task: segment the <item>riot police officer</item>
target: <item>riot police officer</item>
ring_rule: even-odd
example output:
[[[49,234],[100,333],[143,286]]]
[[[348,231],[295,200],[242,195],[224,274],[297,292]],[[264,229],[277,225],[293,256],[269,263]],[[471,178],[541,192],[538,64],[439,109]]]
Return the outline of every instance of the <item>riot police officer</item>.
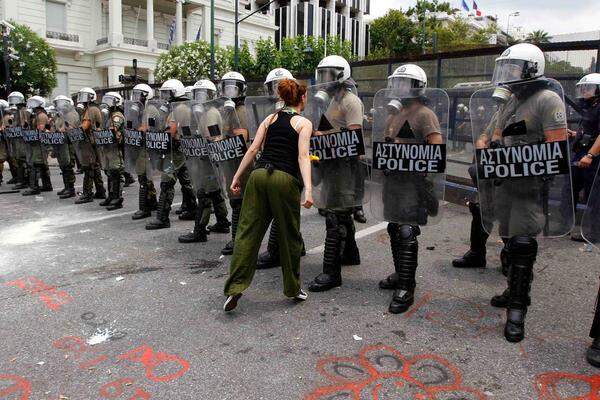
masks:
[[[423,69],[413,64],[407,64],[397,68],[388,78],[388,88],[377,92],[374,99],[375,114],[373,124],[373,177],[377,194],[371,197],[371,208],[376,219],[387,221],[395,272],[379,283],[383,289],[395,289],[389,308],[390,313],[404,313],[414,302],[414,294],[416,287],[416,270],[418,266],[418,240],[421,225],[429,225],[440,219],[439,202],[442,198],[445,172],[444,132],[439,121],[447,115],[449,101],[447,95],[442,89],[427,89],[427,77]],[[411,153],[430,154],[425,158],[397,156],[409,148]]]
[[[580,195],[583,194],[583,203],[589,198],[596,171],[598,170],[600,149],[600,74],[594,73],[584,76],[576,85],[576,94],[581,110],[581,118],[573,142],[572,173],[574,208],[580,201]],[[571,238],[577,241],[582,241],[580,227],[576,226],[573,230]],[[569,196],[572,194],[565,191],[564,196]]]
[[[84,174],[82,194],[76,199],[75,204],[82,204],[92,202],[94,198],[99,199],[106,199],[106,192],[104,186],[96,147],[94,143],[93,132],[94,127],[102,125],[102,114],[96,102],[97,98],[96,92],[92,88],[84,87],[78,93],[76,107],[81,116],[81,129],[83,133],[83,140],[74,145],[77,156],[81,164],[81,168]],[[95,193],[92,192],[95,186]]]
[[[500,86],[509,93],[507,102],[499,107],[492,97],[493,89],[483,89],[473,94],[470,105],[474,144],[476,149],[477,170],[483,225],[486,232],[490,233],[493,221],[498,220],[499,235],[507,240],[506,253],[508,268],[507,289],[500,295],[494,296],[491,302],[493,306],[506,308],[505,338],[511,342],[519,342],[524,338],[526,313],[531,300],[529,295],[533,278],[533,268],[538,252],[536,237],[540,233],[546,236],[561,236],[568,232],[573,221],[572,204],[571,199],[551,198],[562,188],[571,186],[568,158],[566,116],[560,83],[544,78],[545,60],[543,52],[535,45],[522,43],[510,47],[497,58],[493,79],[494,85]],[[486,106],[487,118],[479,118],[476,114],[480,104]],[[494,119],[491,137],[484,132]],[[537,154],[536,158],[520,157],[519,154]],[[541,168],[550,164],[556,167]]]
[[[173,118],[173,112],[179,105],[178,103],[187,101],[184,85],[178,79],[171,79],[164,82],[159,90],[160,96],[160,100],[168,102],[168,107],[169,113],[166,118],[164,130],[170,135],[171,159],[172,170],[168,170],[162,169],[160,189],[156,219],[145,226],[147,230],[161,229],[170,227],[170,222],[169,215],[174,196],[174,188],[177,179],[180,183],[183,197],[182,202],[183,211],[179,218],[182,219],[188,219],[194,216],[196,205],[196,199],[187,167],[185,165],[185,156],[179,149],[176,139],[177,125]],[[148,105],[145,110],[145,114],[156,112],[161,113],[161,110],[150,110],[155,107]]]
[[[142,126],[142,115],[148,102],[154,98],[154,90],[148,84],[138,84],[133,88],[130,102],[127,102],[125,107],[126,121],[126,129],[130,131],[125,134],[126,138],[124,146],[124,165],[127,172],[137,175],[139,184],[138,201],[138,205],[139,209],[132,216],[133,220],[143,219],[151,216],[151,211],[156,209],[157,205],[156,190],[152,179],[148,178],[147,171],[148,157],[147,152],[144,146],[143,133],[140,134],[138,139],[138,133]],[[131,131],[131,138],[127,137]]]
[[[10,93],[7,99],[12,116],[12,118],[9,117],[7,127],[13,131],[12,145],[11,145],[13,156],[15,160],[17,175],[17,181],[13,189],[19,190],[28,188],[29,183],[29,176],[26,159],[25,145],[22,138],[22,132],[23,124],[27,123],[28,118],[26,108],[26,103],[25,98],[22,93],[16,91]]]
[[[45,110],[46,102],[44,98],[40,96],[33,96],[27,100],[27,106],[29,114],[29,121],[28,126],[23,132],[23,138],[29,137],[26,143],[27,162],[29,169],[29,181],[30,179],[29,189],[24,191],[22,195],[26,196],[39,194],[42,191],[53,191],[50,179],[49,169],[45,157],[46,153],[42,150],[42,146],[39,136],[39,132],[47,129],[48,121],[48,117]],[[39,181],[41,177],[42,186],[40,190]]]
[[[348,152],[345,157],[322,160],[318,163],[318,171],[313,172],[313,181],[320,178],[321,182],[318,186],[313,182],[315,193],[315,205],[326,210],[326,234],[323,265],[323,273],[317,276],[309,286],[309,291],[327,291],[342,284],[341,265],[360,265],[360,255],[355,238],[355,228],[353,218],[355,207],[361,206],[364,194],[362,175],[364,164],[358,156],[351,156]],[[333,134],[344,135],[344,132],[354,131],[362,141],[363,104],[357,95],[355,85],[351,79],[351,69],[347,60],[339,56],[327,56],[319,64],[316,71],[317,85],[308,89],[308,102],[305,114],[311,121],[316,130],[316,135]]]
[[[105,200],[99,203],[100,206],[106,207],[108,211],[122,208],[123,200],[122,193],[121,178],[123,167],[123,160],[121,150],[121,145],[125,120],[122,110],[122,105],[123,101],[121,95],[116,92],[108,92],[102,97],[100,108],[102,115],[102,122],[101,126],[97,126],[94,131],[96,146],[97,147],[101,165],[107,177],[108,194]]]
[[[75,162],[75,158],[73,146],[66,138],[63,138],[64,142],[55,146],[55,154],[61,171],[64,188],[56,193],[60,199],[66,199],[76,196],[74,184],[76,180],[74,170]],[[65,136],[67,127],[67,121],[64,117],[65,111],[70,110],[73,112],[73,100],[63,95],[59,95],[54,98],[53,103],[55,109],[57,113],[54,124],[55,130]]]
[[[232,101],[239,120],[241,134],[247,142],[249,140],[248,127],[245,103],[247,88],[247,84],[243,75],[238,72],[231,71],[224,74],[219,85],[219,91],[220,95]],[[243,190],[241,195],[234,198],[230,198],[229,202],[232,209],[231,226],[231,230],[232,240],[228,242],[222,250],[222,255],[229,255],[233,254],[233,250],[242,203]],[[209,226],[209,230],[213,229]]]
[[[0,115],[2,115],[2,122],[0,126],[0,186],[3,182],[3,178],[4,162],[8,161],[12,171],[12,167],[10,154],[9,143],[4,133],[5,121],[5,117],[9,115],[8,110],[9,105],[6,100],[0,99]]]
[[[190,233],[179,236],[178,240],[182,243],[205,242],[207,238],[207,229],[211,212],[211,205],[217,222],[209,227],[210,232],[221,233],[230,233],[230,223],[228,219],[228,210],[221,192],[221,188],[217,177],[213,171],[212,166],[207,156],[199,158],[191,158],[186,161],[194,164],[188,168],[196,190],[197,202],[194,229]],[[191,90],[192,104],[202,109],[201,122],[195,121],[192,125],[199,129],[211,126],[219,126],[222,124],[220,112],[213,107],[203,108],[202,103],[215,99],[217,94],[217,88],[211,80],[203,79],[196,82]],[[191,132],[201,139],[206,136],[204,132]],[[191,119],[198,118],[194,114]],[[192,109],[192,114],[196,110]]]

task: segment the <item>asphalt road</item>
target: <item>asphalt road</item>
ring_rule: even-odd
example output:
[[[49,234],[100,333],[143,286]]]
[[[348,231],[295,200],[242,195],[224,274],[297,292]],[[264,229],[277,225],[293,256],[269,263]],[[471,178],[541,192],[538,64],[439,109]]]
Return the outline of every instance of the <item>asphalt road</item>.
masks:
[[[472,271],[455,270],[450,261],[467,250],[469,218],[466,208],[448,205],[440,225],[424,227],[420,242],[417,301],[409,313],[399,316],[386,313],[391,293],[377,289],[377,281],[393,270],[385,225],[370,218],[368,224],[357,224],[362,265],[343,268],[344,286],[326,293],[310,294],[307,302],[296,304],[283,297],[280,270],[259,271],[234,314],[222,313],[222,287],[228,271],[228,258],[219,256],[228,235],[210,235],[208,243],[178,244],[177,236],[191,229],[193,222],[173,219],[170,230],[144,231],[145,221],[130,220],[137,207],[137,183],[125,190],[125,208],[108,213],[95,203],[77,206],[50,193],[34,197],[0,194],[0,399],[446,399],[594,399],[599,395],[600,375],[584,361],[600,272],[599,253],[585,252],[582,245],[565,239],[541,240],[524,342],[510,345],[502,336],[504,313],[489,306],[489,298],[506,286],[498,268],[500,247],[497,240],[490,241],[488,269]],[[303,211],[302,230],[309,253],[302,261],[302,279],[305,285],[320,272],[325,221],[313,210]],[[53,168],[55,188],[60,188],[58,172]]]

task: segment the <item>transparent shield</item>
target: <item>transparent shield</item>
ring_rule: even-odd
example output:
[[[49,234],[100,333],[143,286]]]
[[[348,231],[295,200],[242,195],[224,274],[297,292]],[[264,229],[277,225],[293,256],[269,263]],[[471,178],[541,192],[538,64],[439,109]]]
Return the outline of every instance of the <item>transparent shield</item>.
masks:
[[[142,124],[146,132],[145,139],[146,150],[148,154],[147,175],[150,179],[163,173],[173,174],[175,170],[173,166],[172,141],[171,134],[167,127],[167,121],[171,111],[170,105],[165,101],[154,99],[147,102],[142,117]]]
[[[63,122],[65,132],[69,141],[72,145],[77,158],[83,167],[88,167],[93,165],[96,161],[96,154],[92,145],[90,138],[85,134],[81,128],[81,119],[79,114],[75,107],[68,103],[57,110]]]
[[[425,225],[438,223],[442,216],[446,169],[446,142],[447,136],[449,100],[447,93],[440,89],[425,89],[420,97],[407,97],[399,89],[383,89],[376,93],[373,102],[374,111],[373,120],[372,143],[369,155],[372,162],[370,193],[370,208],[373,215],[378,220],[402,224]]]
[[[123,142],[124,147],[123,151],[124,157],[123,163],[125,171],[131,174],[140,175],[144,175],[148,166],[148,157],[145,146],[145,137],[142,118],[144,111],[144,105],[140,102],[127,100],[124,104],[124,110],[125,124]]]
[[[112,126],[111,113],[106,109],[105,109],[100,111],[102,118],[93,129],[94,142],[96,147],[101,168],[104,170],[109,170],[120,157],[120,150],[119,146],[113,125]]]
[[[40,139],[42,146],[44,159],[51,157],[57,159],[59,165],[65,165],[70,163],[70,156],[68,142],[64,128],[64,124],[61,117],[59,115],[55,115],[50,118],[46,131],[40,133]]]
[[[205,122],[199,126],[200,134],[207,139],[208,152],[210,160],[213,165],[220,186],[229,199],[242,198],[249,171],[242,179],[241,185],[242,189],[238,195],[231,192],[230,187],[235,174],[247,149],[247,145],[244,137],[245,129],[241,128],[235,107],[230,100],[224,98],[220,98],[203,104],[205,116]]]
[[[283,107],[278,102],[276,97],[268,96],[250,96],[245,99],[246,118],[250,137],[250,140],[253,140],[260,125],[267,117],[277,111],[277,109]]]
[[[348,127],[355,125],[362,127],[364,115],[363,105],[357,94],[355,86],[329,83],[309,87],[307,91],[307,102],[304,114],[313,124],[314,133],[311,139],[311,154],[319,160],[313,161],[312,166],[313,199],[316,207],[327,209],[346,209],[360,206],[370,198],[364,194],[368,192],[366,179],[368,174],[367,160],[365,156],[365,146],[362,129],[349,131]],[[353,110],[353,115],[348,114],[348,110]]]
[[[594,181],[583,216],[581,224],[581,229],[582,235],[586,241],[593,245],[595,248],[600,249],[600,178],[599,174],[600,170],[598,168]]]
[[[180,139],[180,148],[186,157],[185,162],[189,172],[194,188],[198,191],[209,193],[220,190],[220,185],[213,166],[210,161],[208,153],[207,138],[202,134],[206,129],[207,126],[215,124],[204,111],[206,109],[200,101],[190,101],[189,107],[192,118],[189,132],[184,131]],[[220,116],[216,119],[220,120]]]
[[[511,237],[517,235],[557,237],[567,234],[571,230],[574,218],[571,184],[569,145],[566,132],[566,121],[562,87],[555,80],[538,80],[512,88],[514,92],[506,102],[498,102],[491,97],[495,88],[481,89],[473,94],[470,101],[473,143],[475,148],[478,186],[484,230],[492,234],[496,223],[500,237]]]

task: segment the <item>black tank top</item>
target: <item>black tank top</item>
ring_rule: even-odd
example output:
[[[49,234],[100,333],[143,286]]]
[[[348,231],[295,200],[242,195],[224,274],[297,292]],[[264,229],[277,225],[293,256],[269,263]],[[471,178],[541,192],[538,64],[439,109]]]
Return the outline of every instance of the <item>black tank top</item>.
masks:
[[[277,119],[268,126],[266,133],[266,138],[263,147],[262,154],[257,164],[257,167],[268,168],[270,163],[273,168],[287,173],[299,179],[298,146],[299,135],[291,124],[291,118],[298,114],[293,114],[281,111],[277,113]]]

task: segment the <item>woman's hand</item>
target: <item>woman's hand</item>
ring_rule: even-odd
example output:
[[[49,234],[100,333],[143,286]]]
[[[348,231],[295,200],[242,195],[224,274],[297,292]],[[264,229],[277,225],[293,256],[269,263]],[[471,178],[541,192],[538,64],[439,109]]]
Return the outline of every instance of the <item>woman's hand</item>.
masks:
[[[305,191],[304,198],[305,196],[305,201],[301,205],[307,209],[310,209],[314,203],[313,197],[312,195],[312,191],[308,190],[310,191]]]
[[[230,189],[233,194],[238,195],[241,193],[241,185],[240,180],[236,174],[233,179],[231,184]]]
[[[583,168],[584,169],[589,168],[591,165],[593,160],[592,157],[586,155],[580,159],[578,165],[579,168]]]

